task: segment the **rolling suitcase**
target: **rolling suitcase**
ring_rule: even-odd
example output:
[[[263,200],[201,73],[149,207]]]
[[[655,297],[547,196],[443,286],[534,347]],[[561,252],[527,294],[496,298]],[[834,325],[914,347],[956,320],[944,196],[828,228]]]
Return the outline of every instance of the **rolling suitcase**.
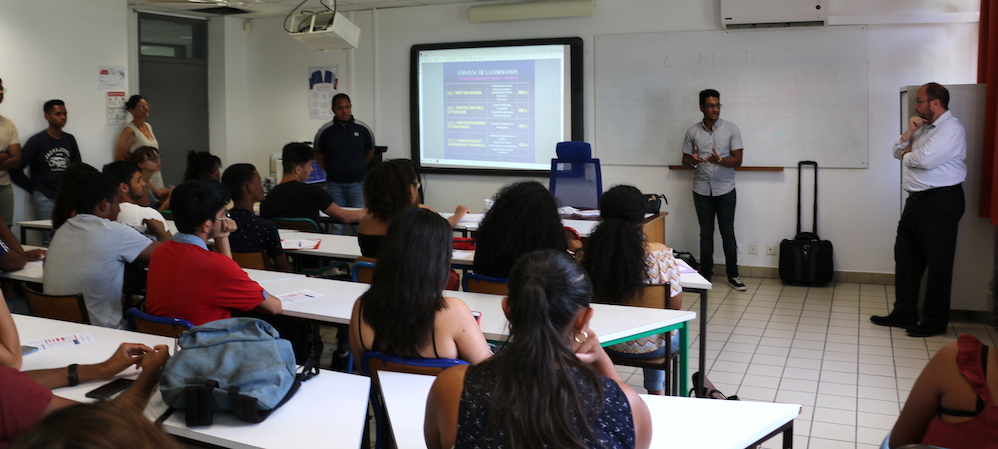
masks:
[[[821,286],[831,281],[833,276],[833,247],[831,242],[827,240],[821,240],[817,233],[817,163],[813,161],[800,161],[798,165],[797,233],[793,239],[785,239],[780,243],[779,266],[780,278],[786,283],[794,285],[811,286]],[[814,217],[813,228],[811,232],[801,232],[801,174],[804,165],[812,165],[815,170],[814,205]]]

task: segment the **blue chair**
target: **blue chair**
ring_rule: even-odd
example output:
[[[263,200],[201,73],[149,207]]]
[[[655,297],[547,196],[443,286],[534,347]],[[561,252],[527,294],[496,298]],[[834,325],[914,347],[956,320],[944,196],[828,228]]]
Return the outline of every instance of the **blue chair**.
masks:
[[[141,311],[135,308],[130,308],[126,311],[129,330],[169,337],[176,337],[195,326],[188,320],[179,318],[155,316]]]
[[[370,377],[372,382],[371,395],[371,402],[374,408],[376,427],[376,448],[381,449],[391,444],[386,444],[391,435],[390,424],[386,413],[377,373],[381,371],[386,371],[430,375],[436,375],[450,367],[470,364],[462,360],[441,358],[437,359],[408,358],[386,355],[376,351],[367,351],[362,355],[361,364],[362,373]]]
[[[355,260],[351,270],[351,278],[352,282],[370,284],[373,279],[373,273],[376,259],[364,257],[360,257]]]
[[[507,279],[489,276],[473,273],[466,273],[462,280],[463,290],[467,292],[485,293],[490,294],[504,295],[508,294]]]
[[[556,147],[557,158],[551,160],[551,164],[549,190],[559,201],[561,205],[587,209],[598,209],[599,203],[603,190],[600,163],[599,159],[592,158],[590,143],[570,141],[558,143]]]
[[[292,229],[305,232],[321,233],[321,229],[318,223],[310,218],[298,217],[274,217],[269,219],[276,224],[281,229]]]

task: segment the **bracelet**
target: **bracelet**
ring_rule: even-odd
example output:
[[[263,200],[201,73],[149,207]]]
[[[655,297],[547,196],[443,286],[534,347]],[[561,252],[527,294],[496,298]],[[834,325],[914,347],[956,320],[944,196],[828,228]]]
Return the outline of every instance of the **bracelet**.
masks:
[[[67,366],[68,370],[68,382],[69,386],[76,386],[79,384],[78,369],[78,364],[71,364]]]
[[[718,162],[717,162],[719,165],[722,164],[723,160],[723,157],[718,156]]]

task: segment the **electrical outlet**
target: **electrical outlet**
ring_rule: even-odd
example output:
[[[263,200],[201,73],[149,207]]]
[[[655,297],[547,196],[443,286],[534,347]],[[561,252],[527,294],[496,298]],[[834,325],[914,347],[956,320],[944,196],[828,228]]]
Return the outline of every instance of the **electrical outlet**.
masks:
[[[758,245],[754,244],[751,244],[747,245],[747,253],[750,255],[757,255],[758,253]]]
[[[776,246],[774,245],[766,245],[765,247],[765,251],[766,255],[776,255]]]

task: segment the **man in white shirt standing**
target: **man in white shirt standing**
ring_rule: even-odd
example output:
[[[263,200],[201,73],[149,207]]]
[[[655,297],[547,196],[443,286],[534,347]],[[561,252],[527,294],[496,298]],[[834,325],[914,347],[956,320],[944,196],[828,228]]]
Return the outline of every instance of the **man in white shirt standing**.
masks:
[[[0,116],[0,215],[9,226],[13,222],[14,208],[14,193],[7,170],[14,169],[20,167],[21,151],[21,146],[16,128],[10,120]],[[6,92],[4,88],[2,80],[0,80],[0,103],[2,103]]]
[[[153,237],[161,242],[169,240],[172,236],[169,230],[169,226],[163,215],[154,208],[139,205],[134,202],[139,198],[148,195],[147,186],[141,175],[139,167],[132,163],[124,161],[117,161],[103,166],[103,174],[118,183],[118,190],[120,201],[120,211],[116,221],[127,224],[145,234]],[[156,220],[163,226],[147,227],[147,220]]]
[[[949,93],[945,87],[937,83],[927,83],[917,91],[914,102],[917,115],[910,118],[906,130],[895,144],[893,151],[894,157],[902,161],[902,186],[909,193],[898,226],[895,248],[896,278],[896,298],[893,311],[888,316],[871,316],[871,321],[879,325],[905,328],[910,337],[926,337],[945,333],[948,327],[953,266],[955,255],[958,226],[965,209],[965,202],[962,184],[966,178],[966,140],[964,126],[948,111]],[[918,302],[920,282],[927,267],[925,299],[921,321],[918,320]]]

